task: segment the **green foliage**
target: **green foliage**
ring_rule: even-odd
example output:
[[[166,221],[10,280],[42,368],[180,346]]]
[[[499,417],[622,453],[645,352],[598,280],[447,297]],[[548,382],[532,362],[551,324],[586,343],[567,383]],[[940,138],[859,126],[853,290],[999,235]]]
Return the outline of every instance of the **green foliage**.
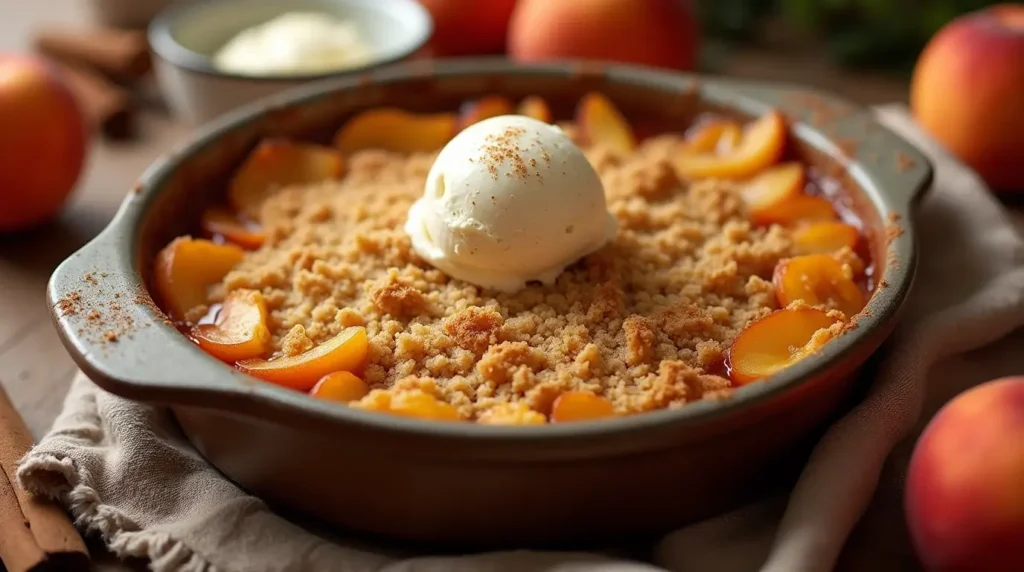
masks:
[[[962,14],[995,4],[1001,0],[697,0],[698,12],[708,36],[731,41],[750,40],[756,32],[758,23],[765,17],[780,16],[796,27],[822,38],[832,58],[841,66],[906,68],[911,65],[930,37],[949,21]]]
[[[695,0],[694,4],[702,24],[702,32],[708,36],[725,40],[738,41],[749,39],[759,21],[774,12],[776,8],[776,0]]]

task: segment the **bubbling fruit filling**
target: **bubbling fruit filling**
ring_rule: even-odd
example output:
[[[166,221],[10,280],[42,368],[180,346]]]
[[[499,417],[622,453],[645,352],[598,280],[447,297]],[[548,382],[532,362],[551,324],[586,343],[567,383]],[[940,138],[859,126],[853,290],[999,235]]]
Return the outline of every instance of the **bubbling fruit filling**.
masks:
[[[787,158],[788,126],[775,110],[746,122],[708,115],[684,132],[643,136],[604,95],[592,92],[579,100],[573,120],[557,122],[543,98],[483,97],[452,113],[418,114],[392,108],[370,109],[347,120],[328,146],[274,138],[259,142],[233,176],[224,203],[212,206],[201,216],[196,235],[177,238],[156,255],[151,286],[167,315],[207,354],[256,378],[323,400],[379,413],[439,421],[507,425],[536,425],[606,419],[728,397],[740,386],[761,382],[812,354],[851,327],[870,296],[870,266],[859,222],[824,193],[807,165]],[[613,222],[611,238],[545,281],[501,291],[451,277],[419,255],[406,229],[410,207],[429,189],[435,196],[463,192],[426,179],[442,148],[466,128],[510,115],[558,125],[597,175]],[[500,168],[528,171],[544,152],[517,158],[515,146],[505,145],[496,159]],[[526,210],[524,218],[539,221],[550,213]],[[540,257],[560,244],[532,245]],[[580,229],[568,223],[566,235]]]

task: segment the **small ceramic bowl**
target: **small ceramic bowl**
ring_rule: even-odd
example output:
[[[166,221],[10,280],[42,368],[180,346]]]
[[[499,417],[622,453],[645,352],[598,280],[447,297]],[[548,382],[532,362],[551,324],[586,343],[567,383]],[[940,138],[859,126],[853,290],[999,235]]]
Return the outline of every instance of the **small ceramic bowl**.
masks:
[[[287,88],[315,80],[357,72],[404,59],[423,47],[433,33],[433,23],[428,12],[415,0],[206,0],[208,1],[179,3],[160,13],[149,26],[149,40],[155,56],[154,65],[159,85],[175,115],[193,124],[203,123],[239,106]],[[268,21],[287,12],[322,12],[355,22],[375,57],[369,64],[328,73],[279,76],[250,76],[221,71],[213,65],[212,56],[239,32]]]

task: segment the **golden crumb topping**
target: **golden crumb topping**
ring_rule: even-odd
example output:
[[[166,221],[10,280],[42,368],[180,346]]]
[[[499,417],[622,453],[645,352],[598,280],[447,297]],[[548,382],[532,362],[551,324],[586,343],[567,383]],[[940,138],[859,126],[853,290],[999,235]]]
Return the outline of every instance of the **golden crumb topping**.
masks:
[[[778,259],[792,254],[790,232],[777,225],[759,229],[748,222],[737,190],[728,183],[709,181],[688,185],[678,179],[667,159],[679,136],[662,136],[647,141],[628,157],[597,147],[584,149],[605,185],[609,210],[619,219],[617,239],[566,270],[553,286],[533,285],[512,295],[486,290],[448,277],[416,256],[403,229],[408,208],[422,193],[435,154],[401,156],[379,151],[361,152],[350,158],[348,174],[340,181],[281,190],[265,202],[260,217],[269,237],[262,248],[249,254],[226,278],[217,296],[242,288],[262,291],[268,308],[275,356],[295,355],[353,325],[365,325],[371,343],[364,381],[374,390],[361,406],[372,408],[390,398],[379,390],[398,389],[429,393],[454,406],[461,417],[489,423],[531,423],[550,413],[554,399],[567,391],[587,391],[607,398],[620,414],[680,406],[689,401],[727,396],[731,389],[723,365],[726,348],[742,328],[778,307],[770,279]],[[515,159],[515,133],[491,141],[493,160]],[[516,173],[530,167],[516,164]]]

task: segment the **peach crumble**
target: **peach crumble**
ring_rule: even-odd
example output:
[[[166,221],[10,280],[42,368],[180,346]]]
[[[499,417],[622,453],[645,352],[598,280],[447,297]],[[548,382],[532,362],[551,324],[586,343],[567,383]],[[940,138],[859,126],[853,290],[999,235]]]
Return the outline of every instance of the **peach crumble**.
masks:
[[[180,237],[158,255],[153,280],[165,311],[209,354],[266,381],[367,410],[431,419],[496,424],[536,424],[594,419],[683,406],[690,402],[728,397],[736,387],[763,379],[813,353],[844,329],[867,302],[859,227],[841,217],[825,197],[805,193],[806,169],[801,163],[781,161],[787,133],[783,118],[773,111],[745,125],[719,118],[699,123],[685,133],[660,135],[640,141],[609,100],[591,93],[581,101],[575,121],[561,123],[598,174],[617,229],[610,241],[563,270],[550,283],[532,282],[515,292],[486,288],[451,277],[420,257],[404,227],[411,204],[421,197],[438,151],[459,131],[492,115],[516,113],[551,123],[551,112],[539,97],[517,103],[489,97],[461,114],[416,115],[393,109],[375,109],[352,118],[339,132],[332,147],[276,140],[262,141],[239,170],[228,191],[230,207],[212,207],[199,223],[206,238]]]

